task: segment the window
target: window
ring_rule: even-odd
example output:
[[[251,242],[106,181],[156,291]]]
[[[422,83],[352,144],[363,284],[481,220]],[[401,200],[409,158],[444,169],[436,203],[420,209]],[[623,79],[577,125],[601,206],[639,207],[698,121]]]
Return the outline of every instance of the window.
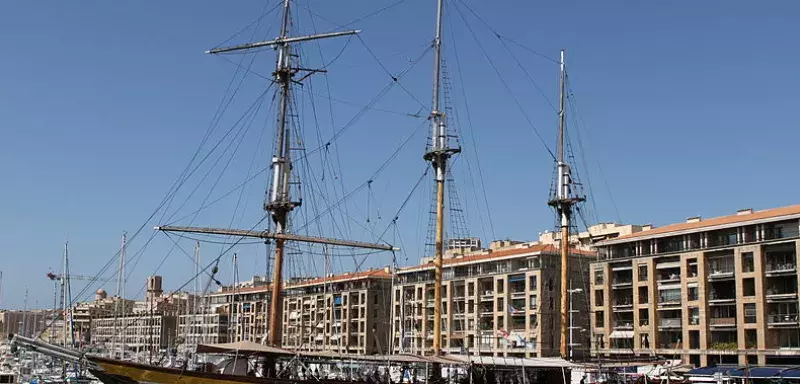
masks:
[[[531,275],[529,279],[529,290],[533,291],[537,291],[538,287],[537,275]]]
[[[696,258],[690,258],[692,259],[687,259],[687,272],[689,277],[697,277],[698,273],[697,260]]]
[[[604,328],[604,311],[596,311],[595,314],[595,327],[598,328]]]
[[[552,291],[553,289],[553,280],[554,279],[550,278],[547,283],[548,291]]]
[[[648,288],[646,287],[639,287],[638,290],[638,295],[639,299],[638,300],[639,304],[644,304],[649,303],[649,297]]]
[[[501,312],[505,312],[506,309],[505,308],[504,298],[498,298],[497,301],[497,306],[496,311]]]
[[[467,289],[468,293],[466,294],[469,296],[474,296],[474,284],[475,283],[471,282],[469,284],[468,282]]]
[[[497,287],[497,292],[500,294],[504,293],[504,281],[503,279],[499,279],[496,281]]]
[[[746,296],[755,296],[755,291],[754,278],[745,278],[747,279],[743,279],[743,295]]]
[[[697,307],[690,307],[688,308],[689,312],[689,324],[692,325],[699,325],[700,321],[699,308]]]
[[[642,326],[648,326],[649,324],[649,310],[647,309],[639,309],[639,325]]]
[[[698,300],[698,288],[696,287],[688,287],[688,300],[690,301],[694,301]]]
[[[643,349],[650,349],[650,345],[649,334],[645,333],[640,335],[640,347]]]
[[[530,295],[529,298],[530,308],[536,310],[538,307],[537,295]]]
[[[646,281],[648,278],[648,272],[647,265],[643,264],[638,266],[638,280],[641,281]]]
[[[698,349],[700,348],[699,335],[699,331],[693,330],[694,331],[689,331],[689,348],[692,349]]]
[[[747,303],[745,304],[744,305],[744,323],[753,324],[751,323],[756,323],[757,319],[756,304],[754,303]]]
[[[602,269],[598,269],[594,271],[594,280],[595,284],[601,285],[599,284],[604,284],[604,272]]]
[[[754,272],[754,263],[753,252],[746,252],[742,253],[742,269],[743,273]]]
[[[552,310],[554,309],[554,301],[553,297],[550,297],[549,300],[549,309]]]
[[[604,291],[602,290],[595,290],[595,306],[603,306],[604,304]]]
[[[745,332],[745,347],[748,349],[752,349],[757,348],[758,341],[757,330],[753,329],[746,329]]]

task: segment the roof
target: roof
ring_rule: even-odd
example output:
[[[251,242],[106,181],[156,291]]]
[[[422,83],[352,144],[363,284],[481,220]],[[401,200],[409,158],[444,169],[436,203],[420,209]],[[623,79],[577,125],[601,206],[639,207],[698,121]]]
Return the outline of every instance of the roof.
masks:
[[[690,370],[686,375],[691,376],[714,376],[717,372],[724,376],[737,377],[748,377],[752,379],[785,378],[800,378],[800,368],[796,367],[751,367],[753,368],[730,366],[711,366],[707,367],[702,367]]]
[[[391,279],[393,274],[383,269],[371,269],[365,271],[350,273],[346,273],[334,276],[328,277],[317,278],[305,281],[295,283],[284,286],[284,289],[311,286],[326,283],[367,279]]]
[[[755,211],[751,213],[741,213],[706,219],[702,219],[698,221],[692,222],[677,223],[655,228],[649,230],[638,232],[599,242],[598,245],[611,244],[620,242],[626,240],[652,237],[685,231],[694,231],[711,227],[733,225],[751,221],[775,219],[795,215],[800,215],[800,204],[791,206]]]
[[[209,293],[210,296],[228,295],[235,294],[251,293],[260,292],[267,292],[271,291],[272,284],[268,284],[268,285],[248,287],[238,287],[225,289],[221,291],[213,292]]]
[[[448,258],[443,260],[443,266],[471,263],[472,262],[487,260],[510,256],[516,256],[537,253],[547,253],[554,254],[558,252],[559,248],[551,244],[535,244],[524,247],[518,247],[495,250],[484,250],[479,253],[469,254],[459,257]],[[400,269],[399,272],[409,272],[433,267],[433,263],[427,263]],[[597,253],[577,249],[573,249],[569,252],[574,256],[577,255],[594,257]]]

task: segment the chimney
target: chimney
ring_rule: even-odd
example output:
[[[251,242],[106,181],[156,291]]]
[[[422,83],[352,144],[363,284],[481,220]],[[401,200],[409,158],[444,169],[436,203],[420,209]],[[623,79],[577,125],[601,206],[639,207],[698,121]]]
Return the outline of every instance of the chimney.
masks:
[[[389,266],[385,266],[384,268],[384,272],[387,273],[391,273],[391,270]]]
[[[644,231],[648,231],[652,229],[653,228],[652,224],[644,224],[646,225],[642,225],[641,230]]]
[[[736,215],[743,215],[752,214],[753,212],[752,208],[748,208],[744,209],[741,209],[736,212]]]
[[[690,217],[686,219],[686,223],[696,223],[701,221],[701,217],[700,216],[696,216],[694,217]]]

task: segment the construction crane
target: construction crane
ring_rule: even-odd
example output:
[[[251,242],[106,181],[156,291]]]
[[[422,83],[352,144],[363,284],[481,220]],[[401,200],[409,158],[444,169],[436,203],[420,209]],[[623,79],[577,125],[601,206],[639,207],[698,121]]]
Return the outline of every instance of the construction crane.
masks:
[[[82,275],[78,275],[70,274],[69,275],[63,274],[56,274],[52,272],[48,272],[46,276],[52,281],[56,281],[60,282],[64,280],[79,280],[84,281],[107,282],[111,282],[116,279],[110,278],[100,278]]]

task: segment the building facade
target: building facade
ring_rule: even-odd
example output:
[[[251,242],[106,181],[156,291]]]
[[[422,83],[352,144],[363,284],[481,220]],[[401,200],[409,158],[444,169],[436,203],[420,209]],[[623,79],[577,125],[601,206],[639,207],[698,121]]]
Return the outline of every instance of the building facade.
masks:
[[[449,257],[443,260],[442,315],[442,348],[444,353],[515,357],[543,357],[559,355],[560,329],[560,250],[553,245],[546,244],[501,241],[493,242],[489,249]],[[431,263],[399,270],[393,294],[393,350],[397,353],[432,354],[434,300],[434,268]],[[591,252],[574,250],[570,259],[571,265],[570,279],[576,294],[572,296],[574,310],[587,309],[588,265],[596,256]],[[587,330],[589,325],[586,316],[574,316],[572,329],[574,333],[572,345],[575,354],[586,354],[589,340]]]
[[[389,352],[389,323],[391,311],[391,285],[392,275],[387,268],[320,278],[287,285],[283,291],[282,334],[282,348],[305,351],[333,351],[352,354],[385,354]]]
[[[231,342],[246,341],[261,343],[267,339],[269,317],[268,313],[271,290],[271,286],[265,285],[229,287],[223,287],[220,291],[209,294],[206,299],[209,307],[209,312],[219,314],[225,317],[227,321],[226,329],[227,335],[226,339]]]
[[[680,356],[685,362],[700,366],[719,364],[759,365],[800,363],[800,323],[798,317],[798,285],[797,250],[800,245],[800,205],[761,211],[741,210],[733,215],[709,219],[693,217],[682,223],[656,228],[644,226],[643,231],[600,242],[598,246],[598,261],[591,265],[592,354],[616,358],[651,356]]]
[[[198,314],[182,315],[178,317],[178,324],[177,337],[179,341],[178,348],[179,352],[184,353],[188,352],[193,353],[198,344],[206,344],[227,343],[229,334],[228,329],[228,319],[227,315],[218,313],[212,313],[208,314]]]
[[[156,352],[161,349],[175,346],[177,342],[177,318],[174,316],[154,315],[139,315],[99,318],[93,319],[93,329],[91,335],[91,344],[104,350],[110,351],[119,356],[122,350],[138,352],[152,350]]]

